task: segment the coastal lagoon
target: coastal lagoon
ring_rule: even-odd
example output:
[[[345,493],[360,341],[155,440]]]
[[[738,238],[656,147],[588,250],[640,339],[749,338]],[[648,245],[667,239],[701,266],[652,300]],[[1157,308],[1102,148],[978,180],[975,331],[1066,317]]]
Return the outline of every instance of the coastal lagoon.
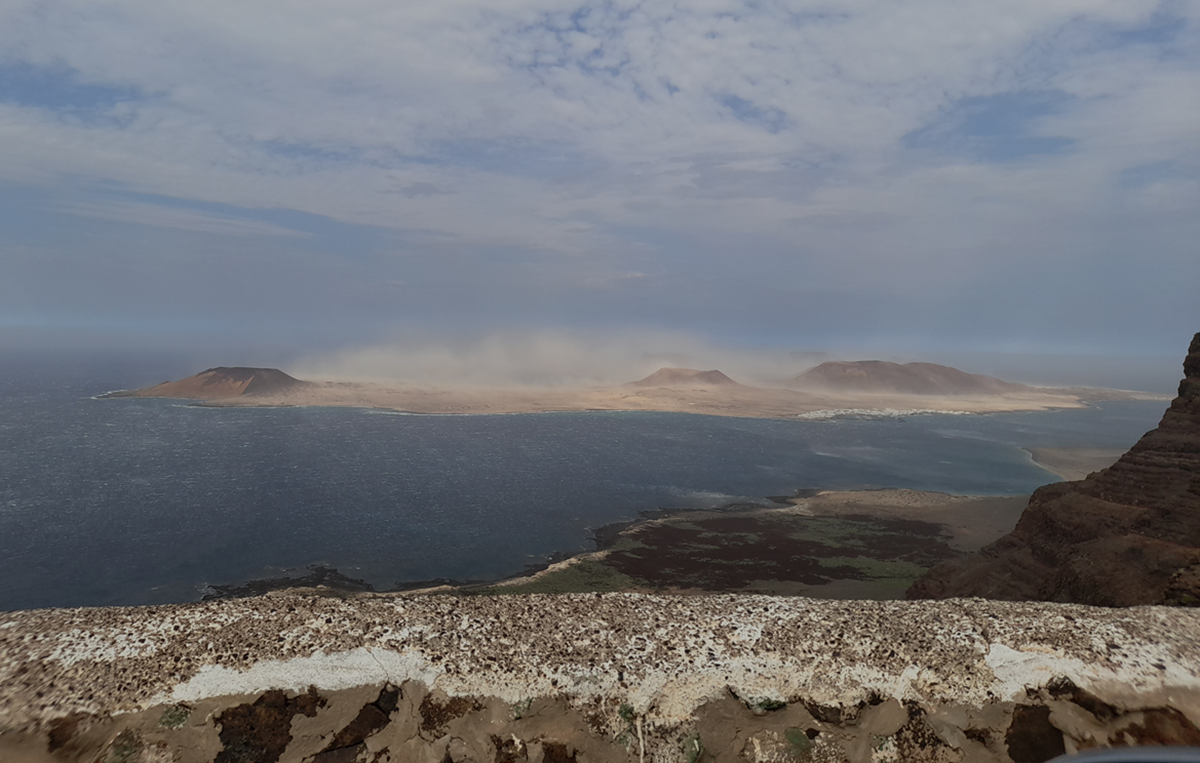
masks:
[[[1058,478],[1033,463],[1023,447],[1126,448],[1159,422],[1166,401],[1105,402],[1086,409],[979,415],[926,414],[872,418],[841,417],[790,421],[639,412],[597,412],[494,415],[416,415],[352,408],[207,408],[165,399],[93,399],[100,393],[131,382],[111,373],[40,377],[9,372],[0,383],[0,609],[179,602],[198,599],[207,587],[304,572],[309,565],[325,564],[380,588],[433,578],[492,579],[515,574],[555,553],[589,550],[591,529],[661,507],[709,507],[738,502],[757,502],[805,488],[842,489],[893,487],[988,495],[1022,495]]]

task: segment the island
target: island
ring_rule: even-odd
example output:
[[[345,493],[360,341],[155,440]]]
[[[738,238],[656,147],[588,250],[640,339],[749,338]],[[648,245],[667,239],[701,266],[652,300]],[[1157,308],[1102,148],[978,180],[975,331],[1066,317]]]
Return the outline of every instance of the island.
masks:
[[[109,393],[103,397],[169,397],[195,400],[206,406],[350,406],[429,414],[483,414],[562,411],[660,411],[743,417],[784,419],[827,412],[866,411],[900,414],[935,412],[982,413],[1083,407],[1090,400],[1157,399],[1154,395],[1132,391],[1076,388],[1031,387],[928,363],[900,365],[881,361],[828,362],[772,387],[742,384],[717,369],[662,368],[645,378],[622,385],[608,387],[427,385],[404,382],[302,381],[274,368],[213,367],[191,377],[138,390]]]

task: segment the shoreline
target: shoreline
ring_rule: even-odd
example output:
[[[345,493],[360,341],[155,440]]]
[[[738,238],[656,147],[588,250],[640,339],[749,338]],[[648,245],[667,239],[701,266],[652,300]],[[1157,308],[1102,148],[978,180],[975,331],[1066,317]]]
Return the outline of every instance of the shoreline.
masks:
[[[723,506],[712,509],[678,508],[641,511],[632,519],[591,529],[593,549],[552,554],[495,579],[381,580],[371,585],[332,569],[300,567],[276,580],[249,579],[212,587],[217,595],[235,597],[259,594],[266,590],[321,587],[351,595],[385,596],[430,593],[474,594],[605,591],[734,592],[860,598],[896,598],[928,568],[1011,532],[1027,501],[1024,497],[938,495],[937,500],[908,501],[903,511],[880,509],[879,500],[888,495],[936,495],[873,489],[836,492],[810,489],[787,496],[763,496],[761,502]],[[922,408],[868,409],[861,406],[819,409],[828,415],[755,416],[757,411],[583,408],[571,409],[544,407],[538,410],[457,410],[421,411],[355,405],[363,400],[317,400],[305,395],[194,401],[190,404],[201,408],[317,406],[335,408],[353,407],[382,415],[424,416],[517,415],[524,413],[686,413],[820,422],[882,417],[901,420],[909,416],[980,413]],[[1080,453],[1108,455],[1097,449],[1077,451],[1025,447],[1032,464],[1066,480],[1074,477],[1054,455],[1071,452],[1079,464]],[[1006,526],[982,527],[965,501],[1008,501],[1011,520]],[[775,536],[797,536],[773,549],[746,544],[739,551],[716,537],[724,533],[767,543]],[[836,538],[805,536],[804,506],[825,518],[822,531]],[[637,543],[677,562],[674,572],[664,572],[666,561],[654,566],[638,558]],[[718,561],[721,574],[706,574],[700,564],[679,556],[688,547],[696,560]],[[925,538],[929,547],[925,552],[906,547],[905,533]],[[960,543],[963,534],[989,538],[969,548]],[[703,527],[726,524],[722,531],[678,527],[695,520]],[[862,542],[865,536],[886,538],[877,549]],[[859,517],[834,505],[838,502],[859,507]],[[895,522],[925,522],[906,529]],[[1092,464],[1088,472],[1108,465]]]
[[[800,489],[790,496],[768,496],[760,503],[736,503],[714,508],[674,508],[642,511],[636,519],[604,525],[591,530],[594,550],[571,554],[558,552],[514,575],[487,581],[442,579],[403,582],[381,590],[326,567],[310,567],[309,575],[222,586],[204,599],[242,598],[279,590],[308,591],[343,598],[387,598],[431,595],[472,596],[575,593],[759,594],[837,599],[900,599],[909,585],[934,564],[974,551],[1010,531],[1027,504],[1028,496],[959,496],[936,492],[886,488],[843,491]]]
[[[1022,447],[1034,464],[1066,481],[1075,481],[1084,479],[1090,474],[1109,467],[1126,452],[1121,449],[1067,448]]]
[[[679,508],[644,511],[634,520],[601,526],[592,531],[596,549],[556,561],[551,558],[542,569],[491,582],[443,585],[405,591],[401,594],[490,595],[541,593],[631,592],[681,595],[756,594],[849,600],[896,600],[931,565],[975,551],[1012,531],[1030,496],[964,496],[930,491],[884,488],[843,491],[802,489],[796,495],[763,497],[775,505],[738,503],[709,509]],[[783,533],[796,543],[770,542]]]

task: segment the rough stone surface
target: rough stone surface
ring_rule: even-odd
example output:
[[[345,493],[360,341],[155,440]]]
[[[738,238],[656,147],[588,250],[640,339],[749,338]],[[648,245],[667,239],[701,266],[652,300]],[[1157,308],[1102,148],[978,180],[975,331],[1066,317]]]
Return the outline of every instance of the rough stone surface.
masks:
[[[677,597],[625,594],[458,598],[449,596],[332,598],[281,592],[258,598],[159,607],[28,611],[0,615],[0,759],[25,761],[290,761],[320,763],[411,761],[730,761],[1043,760],[1055,751],[1137,743],[1188,743],[1200,738],[1200,611],[1163,606],[1116,610],[1082,606],[961,600],[938,602],[844,602],[751,596]]]
[[[1146,604],[1200,605],[1200,337],[1197,333],[1190,346],[1179,391],[1157,428],[1147,433],[1113,465],[1080,481],[1049,485],[1036,491],[1013,532],[975,555],[942,563],[918,580],[908,592],[909,598],[931,599],[978,595],[995,599],[1073,602],[1110,606]]]

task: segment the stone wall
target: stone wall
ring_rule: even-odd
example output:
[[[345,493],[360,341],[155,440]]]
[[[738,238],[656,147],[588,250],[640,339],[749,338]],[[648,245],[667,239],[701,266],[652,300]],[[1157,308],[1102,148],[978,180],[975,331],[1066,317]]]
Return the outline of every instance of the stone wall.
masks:
[[[1200,611],[1172,608],[1099,609],[1084,606],[959,600],[932,602],[841,602],[747,596],[670,597],[630,594],[507,597],[371,596],[346,600],[291,592],[250,599],[163,607],[31,611],[0,614],[0,761],[188,762],[525,761],[529,763],[609,761],[1042,761],[1065,751],[1097,746],[1200,742]]]

